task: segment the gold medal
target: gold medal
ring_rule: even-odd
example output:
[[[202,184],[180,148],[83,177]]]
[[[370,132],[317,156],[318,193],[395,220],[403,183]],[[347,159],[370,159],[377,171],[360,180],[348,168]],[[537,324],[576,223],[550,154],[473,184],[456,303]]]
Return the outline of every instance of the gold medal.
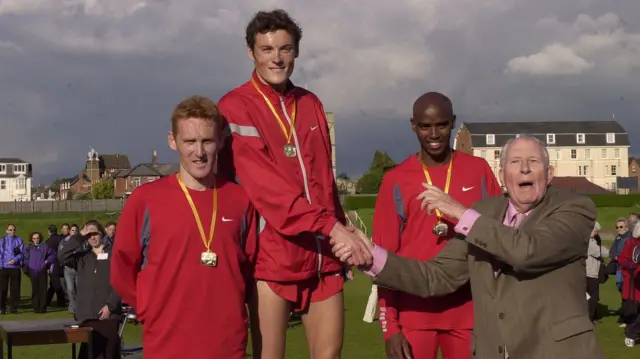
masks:
[[[203,252],[201,255],[201,264],[205,266],[214,267],[217,265],[217,254],[212,252]]]
[[[448,233],[448,225],[445,223],[443,223],[443,216],[441,211],[436,208],[435,210],[437,218],[438,223],[434,226],[433,231],[434,234],[441,237],[446,237]],[[445,184],[444,193],[448,194],[451,182],[452,172],[452,166],[454,154],[452,152],[450,155],[449,167],[447,171],[446,183]],[[426,180],[429,185],[433,185],[429,172],[427,167],[422,159],[422,153],[421,151],[419,157],[423,167],[423,171],[425,175]]]
[[[293,105],[292,112],[289,118],[290,120],[289,129],[288,131],[285,124],[280,117],[278,113],[272,103],[260,89],[258,85],[252,77],[251,81],[254,87],[262,96],[265,102],[268,106],[276,119],[284,135],[287,142],[284,147],[284,155],[289,158],[293,158],[297,156],[297,151],[295,145],[291,144],[291,140],[294,129],[296,119],[297,107],[297,101],[294,101]],[[283,113],[287,116],[286,112]]]
[[[446,237],[448,232],[448,225],[444,223],[439,223],[434,226],[433,233],[438,236],[442,237]]]
[[[284,146],[284,153],[286,157],[292,158],[296,157],[297,152],[296,147],[292,144],[289,143]]]
[[[201,264],[205,266],[213,267],[217,265],[217,254],[211,251],[211,245],[214,237],[217,214],[217,189],[215,180],[214,178],[213,193],[213,205],[211,222],[208,240],[205,234],[203,226],[197,209],[188,190],[178,174],[177,177],[178,182],[190,206],[204,245],[207,251],[201,253]]]

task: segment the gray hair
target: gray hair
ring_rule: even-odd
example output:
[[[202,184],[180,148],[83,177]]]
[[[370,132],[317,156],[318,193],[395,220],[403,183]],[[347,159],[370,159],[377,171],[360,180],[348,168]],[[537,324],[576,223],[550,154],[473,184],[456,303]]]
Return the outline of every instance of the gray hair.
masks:
[[[623,222],[627,227],[629,224],[629,223],[627,219],[623,217],[619,217],[621,218],[617,218],[615,223],[617,224],[618,223]]]
[[[504,169],[506,162],[506,158],[509,147],[514,141],[518,140],[527,139],[535,142],[542,148],[543,152],[544,162],[545,168],[548,168],[550,164],[549,155],[546,145],[539,139],[533,136],[525,135],[519,135],[521,136],[509,139],[502,149],[500,155],[500,167]]]

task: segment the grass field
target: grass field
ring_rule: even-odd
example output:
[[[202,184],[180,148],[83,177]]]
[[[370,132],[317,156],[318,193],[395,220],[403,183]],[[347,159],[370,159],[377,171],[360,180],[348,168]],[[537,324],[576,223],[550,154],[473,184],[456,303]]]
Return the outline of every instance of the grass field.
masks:
[[[356,280],[347,283],[345,291],[346,313],[346,326],[343,359],[384,359],[384,345],[378,323],[369,324],[362,321],[363,315],[370,289],[370,280],[359,273],[356,273]],[[616,317],[611,311],[618,308],[620,300],[612,280],[601,287],[603,322],[596,327],[598,338],[607,358],[623,359],[640,358],[640,347],[630,349],[623,346],[623,331],[616,324]],[[21,236],[27,237],[29,232],[38,231],[45,233],[48,225],[52,223],[60,226],[63,222],[80,224],[89,219],[96,218],[104,222],[113,218],[104,214],[94,213],[77,214],[71,213],[49,214],[36,214],[15,215],[7,214],[0,214],[0,224],[12,223],[16,225]],[[70,357],[70,345],[50,345],[52,346],[20,347],[14,349],[14,357],[24,359],[61,359]],[[58,311],[52,308],[48,314],[33,314],[30,305],[30,284],[28,278],[22,277],[22,302],[19,314],[8,314],[0,320],[25,320],[29,319],[70,317],[66,310]],[[289,330],[286,359],[299,359],[308,358],[303,328],[298,325]],[[622,209],[603,209],[599,214],[599,220],[603,226],[612,226],[611,222],[620,216],[625,216],[633,209],[626,208]],[[141,342],[141,326],[128,325],[124,340],[131,344]],[[372,210],[360,210],[360,215],[367,226],[371,228]]]

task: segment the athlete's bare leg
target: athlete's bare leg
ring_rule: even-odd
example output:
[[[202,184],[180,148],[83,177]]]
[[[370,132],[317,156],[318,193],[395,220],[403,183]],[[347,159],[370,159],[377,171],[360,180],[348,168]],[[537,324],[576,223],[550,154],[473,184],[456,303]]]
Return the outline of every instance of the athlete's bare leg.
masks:
[[[309,347],[310,359],[340,359],[340,355],[343,343],[344,323],[344,309],[343,292],[341,292],[323,301],[310,303],[309,311],[303,315],[302,319]]]
[[[286,339],[286,333],[288,326],[288,320],[291,309],[291,303],[280,297],[269,287],[268,283],[261,281],[257,281],[259,326],[261,334],[261,338],[262,354],[261,359],[283,359],[285,355]]]

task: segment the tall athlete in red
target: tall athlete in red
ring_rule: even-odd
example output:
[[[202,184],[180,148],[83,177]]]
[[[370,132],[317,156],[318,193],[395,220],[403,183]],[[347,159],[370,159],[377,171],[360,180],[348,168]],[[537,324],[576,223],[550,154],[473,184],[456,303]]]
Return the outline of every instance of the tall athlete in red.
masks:
[[[255,251],[258,221],[255,210],[241,187],[227,178],[215,174],[214,169],[221,140],[223,121],[214,102],[204,97],[194,96],[184,100],[175,109],[172,116],[172,129],[168,137],[169,146],[180,155],[180,168],[178,173],[137,187],[128,199],[121,215],[111,265],[111,284],[124,301],[136,309],[138,318],[143,324],[143,348],[145,358],[165,359],[186,358],[221,359],[245,359],[248,336],[246,304],[254,293],[251,262]]]
[[[411,156],[388,172],[383,179],[376,203],[373,221],[373,240],[375,244],[402,256],[426,261],[434,257],[454,234],[453,228],[457,222],[438,213],[434,216],[420,209],[421,203],[415,198],[424,190],[422,183],[432,184],[444,190],[465,206],[469,206],[484,197],[501,194],[502,190],[486,160],[450,149],[450,139],[455,120],[451,101],[440,93],[427,93],[416,100],[413,108],[412,129],[416,133],[421,149],[419,153]],[[379,316],[389,358],[435,359],[440,348],[445,359],[466,359],[470,357],[471,333],[473,326],[473,306],[468,285],[445,297],[424,299],[401,292],[378,287],[380,311]]]
[[[260,225],[259,247],[255,271],[257,282],[263,359],[283,359],[285,351],[287,321],[291,310],[301,311],[311,359],[339,359],[343,340],[344,310],[342,289],[344,265],[333,256],[328,237],[353,249],[354,255],[351,264],[371,263],[371,254],[360,238],[345,227],[345,215],[339,201],[332,166],[332,153],[328,126],[322,104],[314,94],[296,86],[290,81],[302,34],[298,25],[282,9],[269,12],[258,12],[245,28],[248,56],[254,63],[255,69],[249,81],[225,95],[220,101],[220,108],[227,121],[232,134],[231,147],[237,177],[264,221]]]

